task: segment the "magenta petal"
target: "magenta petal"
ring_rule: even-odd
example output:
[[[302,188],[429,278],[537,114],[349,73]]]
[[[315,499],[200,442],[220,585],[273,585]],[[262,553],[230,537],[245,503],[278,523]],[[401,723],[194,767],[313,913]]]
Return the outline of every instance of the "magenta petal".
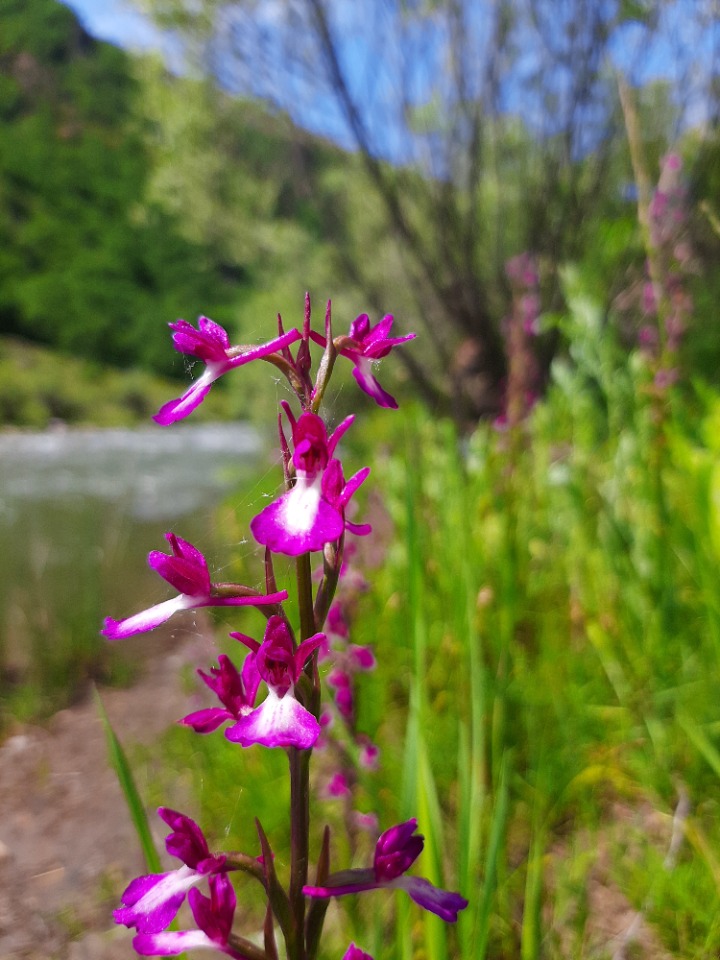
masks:
[[[250,528],[256,540],[273,551],[294,557],[308,552],[322,550],[326,543],[339,539],[344,529],[344,523],[341,515],[320,493],[321,477],[319,476],[312,482],[301,476],[294,487],[268,506],[251,521]]]
[[[279,351],[294,343],[303,337],[298,329],[293,329],[268,342],[254,347],[251,347],[234,357],[228,360],[228,366],[232,368],[243,365],[254,360],[263,358]]]
[[[328,449],[330,456],[333,456],[335,449],[344,435],[353,423],[355,418],[355,415],[349,415],[339,424],[333,432],[328,441]]]
[[[419,877],[401,877],[392,882],[392,886],[404,889],[418,905],[435,914],[447,922],[453,923],[457,921],[459,911],[468,907],[468,900],[457,893],[442,890],[436,887],[427,880]]]
[[[342,506],[346,505],[371,472],[369,467],[365,467],[360,470],[349,479],[342,490],[341,498]]]
[[[196,409],[207,395],[213,382],[224,372],[224,365],[214,364],[208,366],[201,377],[192,384],[181,397],[172,400],[163,405],[158,412],[152,419],[161,426],[168,426],[186,417]]]
[[[207,596],[210,592],[210,579],[207,565],[201,566],[186,557],[169,556],[159,551],[151,551],[148,557],[148,565],[180,593],[187,595],[200,596]]]
[[[151,934],[141,934],[133,938],[132,945],[136,953],[141,956],[174,956],[195,949],[209,949],[217,951],[220,947],[203,932],[199,930],[191,931],[168,931]]]
[[[178,721],[180,723],[192,727],[197,734],[207,734],[212,732],[222,725],[226,721],[235,719],[234,715],[229,711],[221,708],[207,708],[188,715]]]
[[[345,526],[347,531],[357,536],[366,536],[372,533],[372,526],[369,524],[358,524],[346,521]]]
[[[245,747],[258,743],[268,747],[285,747],[294,746],[300,749],[308,749],[314,746],[320,733],[320,725],[313,715],[300,704],[290,691],[282,697],[278,697],[274,690],[270,687],[266,700],[232,727],[226,730],[225,735],[228,740],[239,743]]]
[[[136,928],[139,933],[153,933],[163,930],[172,922],[184,900],[187,891],[201,881],[201,875],[187,866],[165,874],[146,875],[133,880],[126,889],[121,899],[124,906],[113,912],[115,922]]]
[[[352,942],[343,956],[342,960],[373,960],[373,957],[369,954],[363,951]]]
[[[324,644],[327,638],[324,633],[317,633],[301,643],[296,650],[294,658],[295,659],[296,673],[298,675],[313,652]]]
[[[100,632],[111,640],[123,639],[133,635],[151,630],[165,622],[176,612],[194,607],[199,605],[197,598],[179,596],[156,605],[121,621],[106,617],[104,628]]]
[[[198,928],[206,933],[216,944],[221,945],[227,944],[231,931],[236,903],[236,897],[234,889],[226,874],[220,874],[209,878],[210,897],[206,897],[196,889],[190,891],[188,898],[190,907]]]
[[[376,881],[372,869],[350,869],[331,876],[332,885],[324,887],[303,886],[303,895],[318,899],[322,899],[360,893],[376,889],[383,886]]]
[[[380,406],[384,408],[397,409],[398,405],[395,399],[386,391],[381,386],[373,374],[370,361],[362,357],[358,357],[352,372],[355,379],[362,390],[367,394]]]

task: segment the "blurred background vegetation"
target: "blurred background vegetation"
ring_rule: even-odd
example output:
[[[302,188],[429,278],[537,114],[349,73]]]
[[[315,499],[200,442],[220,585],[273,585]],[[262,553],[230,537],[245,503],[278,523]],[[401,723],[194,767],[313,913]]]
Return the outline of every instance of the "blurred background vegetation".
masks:
[[[0,0],[0,422],[7,427],[120,426],[142,422],[187,380],[186,363],[171,349],[166,322],[206,314],[227,327],[235,344],[266,339],[280,310],[287,326],[298,324],[306,288],[319,306],[331,295],[337,333],[361,312],[396,314],[398,331],[422,334],[382,366],[382,379],[401,399],[401,411],[359,417],[347,439],[349,464],[372,464],[385,551],[370,594],[358,604],[353,641],[372,644],[383,668],[361,680],[360,724],[382,749],[382,769],[361,775],[353,803],[387,823],[417,814],[428,842],[422,872],[472,899],[456,930],[379,897],[350,909],[346,926],[333,909],[327,957],[340,955],[351,934],[377,955],[404,958],[715,958],[720,950],[720,715],[716,684],[720,665],[720,334],[720,162],[717,9],[710,2],[391,2],[148,0],[143,4],[183,63],[174,73],[158,55],[133,54],[90,37],[70,10],[55,0]],[[172,516],[152,516],[141,530],[93,500],[84,519],[34,507],[25,526],[12,526],[13,501],[6,495],[0,517],[5,542],[0,637],[0,721],[7,730],[84,694],[88,678],[129,680],[128,662],[111,664],[96,635],[101,614],[122,615],[162,597],[118,570],[138,566]],[[132,754],[157,803],[184,777],[209,834],[246,846],[248,823],[259,808],[282,863],[283,757],[271,759],[271,799],[261,758],[249,753],[242,792],[222,737],[194,738],[174,729],[161,744]],[[280,476],[268,480],[260,448],[245,460],[263,479],[196,514],[191,535],[213,560],[249,583],[258,579],[258,559],[247,545],[228,559],[227,543],[244,543],[249,517]],[[207,419],[267,419],[281,390],[252,365],[215,386],[201,413]],[[85,566],[63,574],[82,582],[83,604],[70,603],[53,565],[50,540],[72,537]],[[331,399],[337,411],[369,408],[344,371]],[[323,809],[335,829],[337,863],[345,856],[341,807],[328,800]],[[40,547],[26,531],[41,526]]]
[[[620,80],[632,87],[646,177],[656,183],[661,157],[672,148],[682,155],[690,198],[695,318],[684,344],[690,370],[715,382],[720,348],[713,322],[718,280],[718,180],[716,22],[711,4],[669,3],[533,3],[505,0],[492,5],[371,3],[360,35],[357,14],[321,0],[187,4],[180,0],[145,3],[178,51],[183,70],[171,73],[159,55],[133,55],[89,36],[69,9],[52,0],[3,0],[0,46],[0,334],[46,345],[65,355],[182,377],[184,364],[168,350],[167,321],[206,314],[226,324],[236,342],[258,340],[279,309],[290,323],[299,315],[297,289],[333,297],[339,329],[359,311],[395,312],[401,325],[424,332],[415,352],[405,351],[403,372],[433,409],[470,424],[499,410],[509,369],[503,325],[513,294],[504,263],[529,249],[540,260],[543,309],[557,312],[564,305],[560,269],[572,261],[630,348],[643,316],[611,313],[618,295],[642,279],[645,256],[636,213],[636,188],[618,90]],[[556,327],[534,344],[541,384],[546,383],[552,358],[569,346]],[[7,400],[0,413],[4,422],[42,425],[41,409]],[[93,419],[60,400],[45,418]],[[250,389],[234,404],[234,415],[251,416]]]

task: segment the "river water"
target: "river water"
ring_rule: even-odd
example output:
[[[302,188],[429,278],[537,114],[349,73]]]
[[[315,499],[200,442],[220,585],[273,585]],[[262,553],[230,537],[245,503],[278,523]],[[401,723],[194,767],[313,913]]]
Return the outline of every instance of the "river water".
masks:
[[[97,635],[104,616],[122,617],[171,595],[173,591],[145,566],[147,552],[167,547],[162,533],[171,529],[197,545],[213,561],[223,560],[222,532],[217,530],[216,507],[225,494],[257,475],[262,448],[258,433],[247,424],[183,425],[167,428],[54,430],[37,433],[0,434],[0,707],[29,715],[44,711],[37,700],[44,698],[53,706],[62,705],[63,686],[68,697],[83,676],[107,669],[105,642]]]

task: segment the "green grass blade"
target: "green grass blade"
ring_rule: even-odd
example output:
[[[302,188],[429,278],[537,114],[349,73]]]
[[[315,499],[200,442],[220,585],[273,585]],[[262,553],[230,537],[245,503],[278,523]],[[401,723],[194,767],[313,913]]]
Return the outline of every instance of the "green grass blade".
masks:
[[[161,872],[160,858],[153,840],[145,809],[141,799],[125,752],[111,725],[98,691],[94,687],[94,697],[106,736],[110,763],[117,775],[149,872],[154,873]]]
[[[508,754],[504,753],[501,761],[496,795],[486,854],[484,879],[478,905],[476,934],[477,938],[476,959],[482,960],[486,957],[489,939],[491,907],[496,890],[497,867],[505,836],[505,828],[508,811]]]
[[[705,735],[697,724],[685,715],[681,714],[678,717],[678,722],[689,738],[709,765],[716,775],[720,778],[720,753]]]

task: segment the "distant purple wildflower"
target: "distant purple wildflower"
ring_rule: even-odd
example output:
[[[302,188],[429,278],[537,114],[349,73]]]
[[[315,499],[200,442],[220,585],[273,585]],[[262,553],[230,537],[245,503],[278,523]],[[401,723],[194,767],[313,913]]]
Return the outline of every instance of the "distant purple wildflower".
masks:
[[[358,893],[379,888],[404,889],[417,904],[448,922],[456,922],[459,911],[467,907],[468,901],[458,893],[441,890],[424,878],[404,876],[406,872],[421,853],[424,845],[424,836],[415,833],[417,822],[415,817],[384,832],[377,841],[373,867],[366,869],[351,869],[329,877],[325,887],[303,886],[304,895],[316,898],[326,898]]]
[[[344,773],[337,771],[330,779],[325,786],[323,792],[325,797],[329,799],[334,799],[351,795],[351,789],[347,779]]]
[[[148,556],[148,565],[164,579],[179,591],[179,595],[154,606],[121,621],[106,618],[102,634],[113,640],[123,639],[152,629],[167,621],[175,612],[209,606],[259,606],[279,603],[288,598],[287,590],[268,595],[253,595],[219,596],[214,593],[214,586],[211,582],[206,559],[200,551],[188,542],[172,533],[166,533],[166,538],[171,546],[172,554],[168,555],[158,551],[151,551]]]
[[[162,426],[169,425],[188,416],[203,400],[209,391],[212,383],[229,370],[280,351],[301,338],[300,332],[294,329],[263,345],[245,348],[231,346],[227,332],[223,327],[202,315],[198,321],[198,329],[184,319],[168,324],[173,331],[173,343],[178,352],[196,357],[205,363],[205,371],[185,392],[182,396],[163,405],[153,419]]]

